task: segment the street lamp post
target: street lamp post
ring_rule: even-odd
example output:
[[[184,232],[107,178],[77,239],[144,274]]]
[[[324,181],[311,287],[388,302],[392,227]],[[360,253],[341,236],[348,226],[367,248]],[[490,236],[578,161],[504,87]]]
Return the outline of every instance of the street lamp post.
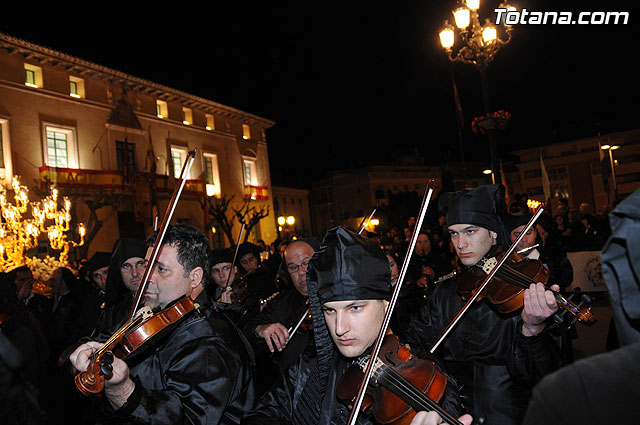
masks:
[[[505,45],[510,42],[512,26],[503,22],[506,33],[506,39],[502,40],[498,35],[497,29],[487,18],[484,25],[480,24],[479,16],[477,11],[480,5],[480,0],[466,0],[464,5],[452,11],[456,26],[459,30],[459,37],[462,41],[462,45],[455,55],[452,49],[455,43],[455,29],[447,20],[439,33],[441,43],[451,61],[468,63],[474,65],[480,73],[482,92],[485,113],[491,113],[491,104],[486,69],[497,52]],[[491,165],[495,180],[500,181],[500,172],[498,168],[497,147],[495,129],[489,128],[488,135]],[[505,3],[501,3],[499,7],[512,10],[516,8]]]
[[[604,150],[608,151],[609,158],[613,183],[614,193],[614,203],[617,199],[617,195],[618,195],[616,178],[615,171],[615,165],[612,152],[613,150],[617,150],[620,146],[616,145],[610,145],[606,144],[601,146],[601,149]]]

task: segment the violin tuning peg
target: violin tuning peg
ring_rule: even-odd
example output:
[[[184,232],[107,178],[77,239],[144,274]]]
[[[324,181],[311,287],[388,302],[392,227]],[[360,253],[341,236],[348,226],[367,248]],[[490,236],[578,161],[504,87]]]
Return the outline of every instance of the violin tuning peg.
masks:
[[[107,363],[102,363],[104,364],[101,364],[100,368],[102,375],[107,376],[107,377],[111,375],[113,371],[113,367],[112,365]]]
[[[563,323],[564,322],[564,318],[559,314],[557,313],[553,315],[553,321],[557,324],[559,325]]]
[[[109,365],[113,363],[114,357],[113,353],[111,351],[107,351],[102,355],[101,359],[103,364],[109,364]]]

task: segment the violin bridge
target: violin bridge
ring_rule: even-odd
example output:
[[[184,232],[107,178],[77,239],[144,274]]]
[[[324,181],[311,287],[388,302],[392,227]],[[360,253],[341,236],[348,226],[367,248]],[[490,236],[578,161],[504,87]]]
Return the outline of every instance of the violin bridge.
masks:
[[[490,274],[493,269],[497,264],[497,259],[494,257],[486,259],[485,259],[482,265],[483,270],[486,274]]]

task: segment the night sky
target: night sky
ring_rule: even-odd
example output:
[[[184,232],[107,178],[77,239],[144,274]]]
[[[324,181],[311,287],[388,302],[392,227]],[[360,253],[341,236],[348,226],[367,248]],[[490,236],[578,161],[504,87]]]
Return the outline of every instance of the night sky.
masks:
[[[428,164],[438,164],[445,158],[461,159],[452,92],[452,73],[458,86],[465,122],[463,134],[465,159],[490,160],[486,140],[473,134],[469,126],[474,117],[483,113],[479,72],[470,65],[449,62],[436,35],[456,4],[452,1],[406,1],[389,2],[308,2],[294,1],[228,2],[171,4],[171,9],[146,10],[137,6],[108,5],[109,11],[94,11],[83,19],[72,9],[38,12],[48,20],[35,22],[33,15],[3,15],[0,31],[115,69],[274,120],[276,124],[267,134],[273,184],[304,187],[330,170],[387,161],[396,150],[421,152]],[[637,61],[638,7],[635,3],[559,2],[530,0],[516,3],[530,11],[630,11],[628,25],[516,25],[511,43],[502,49],[488,68],[492,110],[505,109],[513,115],[507,130],[499,135],[500,153],[503,158],[513,149],[640,127],[638,117],[640,96]],[[500,2],[486,1],[480,11],[481,23]]]

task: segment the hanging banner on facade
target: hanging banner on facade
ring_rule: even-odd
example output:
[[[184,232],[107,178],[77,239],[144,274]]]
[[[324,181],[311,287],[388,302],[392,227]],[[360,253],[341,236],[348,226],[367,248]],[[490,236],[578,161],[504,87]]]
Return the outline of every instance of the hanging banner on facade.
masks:
[[[43,185],[54,184],[60,187],[65,187],[83,189],[92,189],[132,191],[132,186],[131,179],[123,184],[123,172],[114,170],[96,170],[80,169],[60,168],[47,166],[43,166],[39,168],[40,174],[40,181]],[[176,179],[168,179],[166,175],[156,175],[155,181],[157,192],[163,192],[172,193]],[[183,192],[184,195],[190,195],[203,196],[203,191],[202,181],[197,179],[192,180],[187,180]],[[146,173],[136,173],[142,176],[148,175]],[[172,181],[167,185],[167,179]]]
[[[590,292],[607,291],[607,289],[603,275],[600,251],[581,251],[579,252],[568,252],[567,256],[573,268],[573,280],[567,291],[573,290],[573,288],[578,287],[584,292]]]

